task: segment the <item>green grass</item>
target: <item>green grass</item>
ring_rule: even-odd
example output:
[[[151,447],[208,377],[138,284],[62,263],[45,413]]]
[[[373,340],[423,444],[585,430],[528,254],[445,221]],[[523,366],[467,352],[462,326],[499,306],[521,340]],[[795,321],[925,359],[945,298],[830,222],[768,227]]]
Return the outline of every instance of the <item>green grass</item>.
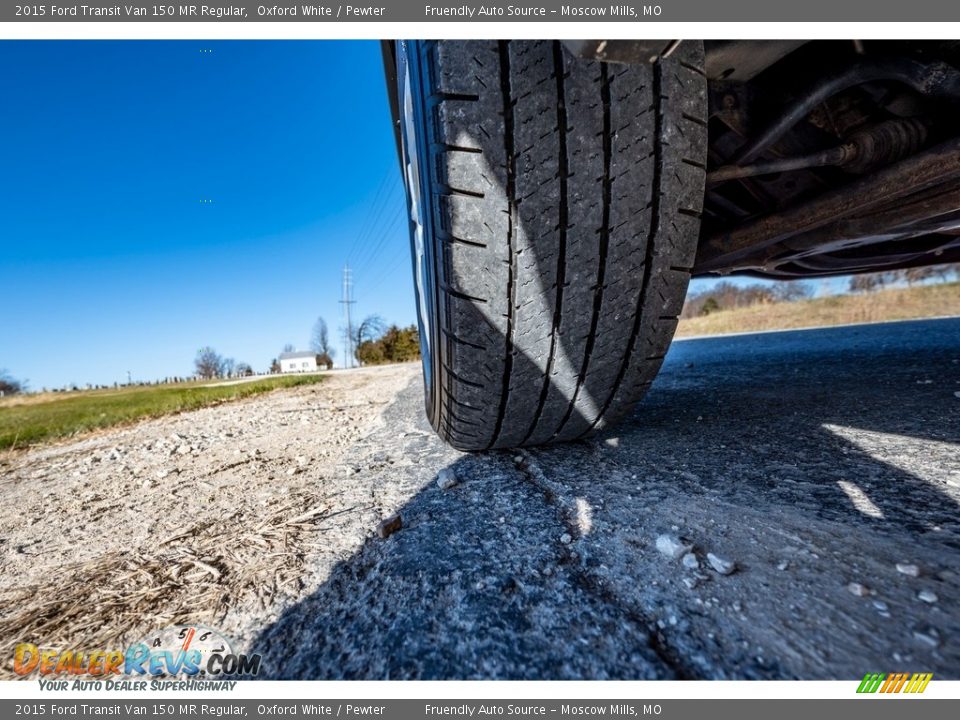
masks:
[[[207,387],[194,383],[68,393],[63,395],[51,393],[40,396],[22,396],[10,398],[0,403],[0,449],[18,448],[97,429],[110,427],[142,419],[182,412],[275,390],[317,383],[325,378],[321,375],[298,375],[268,378],[236,384]]]

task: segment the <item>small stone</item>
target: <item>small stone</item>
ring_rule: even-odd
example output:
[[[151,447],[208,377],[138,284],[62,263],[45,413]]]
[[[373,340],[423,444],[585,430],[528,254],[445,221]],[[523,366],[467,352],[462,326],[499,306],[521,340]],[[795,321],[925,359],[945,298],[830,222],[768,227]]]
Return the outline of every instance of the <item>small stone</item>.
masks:
[[[939,646],[939,639],[931,633],[917,631],[913,631],[913,635],[914,639],[921,643],[930,647],[935,648]]]
[[[620,442],[618,437],[613,437],[605,439],[605,445],[609,447],[614,449],[619,448],[619,444]]]
[[[916,564],[896,563],[896,568],[899,573],[912,577],[918,577],[920,573],[919,568]]]
[[[683,542],[675,536],[667,534],[661,534],[656,539],[656,547],[659,552],[665,556],[673,560],[678,559],[692,550],[692,545]]]
[[[938,597],[933,591],[927,590],[922,590],[917,594],[917,598],[922,601],[929,604],[934,604],[938,602]]]
[[[286,473],[287,476],[293,476],[302,472],[301,468],[297,467],[292,467],[287,470]]]
[[[960,391],[956,391],[953,393],[955,397],[960,398]]]
[[[169,476],[170,472],[168,469],[160,469],[154,474],[158,480],[162,480]]]
[[[305,455],[300,455],[295,458],[295,462],[300,465],[302,466],[307,464],[308,463],[308,459]]]
[[[524,464],[524,457],[521,455],[518,455],[514,456],[513,460],[515,464],[520,465]]]
[[[561,543],[565,545],[569,545],[572,541],[572,536],[568,533],[563,533],[559,538]]]
[[[190,446],[185,444],[181,444],[176,448],[176,453],[182,455],[188,454],[190,451]]]
[[[380,522],[377,528],[377,532],[380,538],[385,539],[403,527],[403,525],[401,516],[398,513],[387,518]]]
[[[777,565],[777,569],[781,571],[784,571],[788,569],[789,565],[788,561],[782,561]]]
[[[720,557],[711,553],[707,553],[707,561],[711,568],[721,575],[730,575],[736,568],[735,562]]]
[[[950,570],[943,570],[937,573],[938,578],[943,581],[951,581],[956,577],[956,573]]]
[[[850,582],[847,586],[847,590],[852,594],[859,597],[863,597],[869,595],[869,590],[863,585],[859,583],[855,582]]]
[[[888,611],[888,604],[880,600],[874,600],[872,604],[877,610],[882,611]]]
[[[151,489],[156,487],[157,483],[153,480],[148,478],[143,481],[142,486],[145,489]]]
[[[450,468],[444,468],[438,473],[437,480],[437,485],[442,490],[447,490],[457,485],[458,481],[454,471]]]
[[[683,578],[683,583],[687,588],[692,590],[697,586],[698,582],[697,578],[689,577]]]
[[[695,554],[690,551],[683,556],[682,561],[683,565],[688,568],[693,569],[697,569],[701,566]]]

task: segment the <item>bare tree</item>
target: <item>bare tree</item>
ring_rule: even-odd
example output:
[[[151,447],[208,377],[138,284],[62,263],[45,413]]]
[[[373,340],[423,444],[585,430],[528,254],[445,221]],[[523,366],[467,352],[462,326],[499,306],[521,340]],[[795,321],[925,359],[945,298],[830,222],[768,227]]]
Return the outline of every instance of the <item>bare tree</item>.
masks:
[[[872,292],[877,289],[879,285],[877,274],[864,274],[854,276],[850,279],[849,286],[849,290],[854,293],[867,292]]]
[[[295,347],[292,343],[288,343],[283,346],[282,351],[284,353],[291,352],[295,352]]]
[[[956,272],[956,270],[960,269],[960,265],[955,266],[948,264],[941,264],[930,267],[930,269],[933,276],[937,278],[939,282],[946,282],[950,276]]]
[[[354,350],[355,356],[360,347],[364,342],[377,340],[386,331],[386,324],[381,316],[374,314],[366,317],[353,329],[353,338]]]
[[[221,362],[221,375],[228,377],[232,377],[235,373],[237,364],[234,358],[224,358]]]
[[[323,317],[319,317],[314,325],[310,345],[311,349],[319,355],[325,355],[331,359],[334,355],[334,350],[330,344],[329,340],[328,327]]]
[[[909,268],[904,271],[904,278],[908,285],[912,287],[916,283],[921,283],[932,278],[936,275],[936,271],[930,267],[912,267],[914,268]]]
[[[223,373],[223,359],[213,348],[205,347],[198,351],[195,361],[195,369],[198,376],[203,379],[210,379],[220,377]]]
[[[7,370],[0,370],[0,397],[7,395],[15,395],[25,391],[25,383],[17,380],[10,376]]]
[[[252,368],[249,364],[244,362],[239,362],[236,366],[235,372],[238,377],[245,377],[254,375],[254,372]]]
[[[801,281],[789,281],[778,284],[774,288],[774,296],[777,301],[784,302],[794,302],[811,298],[813,295],[813,290],[809,283]]]

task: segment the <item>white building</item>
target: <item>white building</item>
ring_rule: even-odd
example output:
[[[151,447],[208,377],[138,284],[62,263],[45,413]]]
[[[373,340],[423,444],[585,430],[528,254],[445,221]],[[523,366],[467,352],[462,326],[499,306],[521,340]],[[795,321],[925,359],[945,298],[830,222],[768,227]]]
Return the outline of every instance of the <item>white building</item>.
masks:
[[[319,369],[317,353],[309,351],[302,351],[300,352],[285,352],[280,354],[278,358],[280,365],[281,373],[313,372]]]

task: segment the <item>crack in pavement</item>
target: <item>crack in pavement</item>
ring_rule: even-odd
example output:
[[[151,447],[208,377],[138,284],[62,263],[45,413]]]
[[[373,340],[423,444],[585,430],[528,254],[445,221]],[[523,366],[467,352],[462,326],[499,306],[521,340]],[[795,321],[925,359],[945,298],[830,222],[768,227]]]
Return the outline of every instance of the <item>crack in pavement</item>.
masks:
[[[560,524],[566,528],[570,538],[570,542],[563,542],[566,538],[556,540],[569,560],[568,567],[581,588],[595,596],[609,606],[623,612],[638,625],[647,629],[650,646],[672,675],[681,680],[700,678],[694,669],[685,663],[675,648],[671,647],[666,637],[656,626],[655,622],[644,613],[633,607],[627,606],[601,579],[597,578],[584,566],[576,549],[576,540],[582,536],[585,529],[580,521],[581,503],[571,499],[565,487],[560,483],[550,480],[537,462],[535,453],[521,448],[514,457],[514,463],[523,477],[540,491],[546,504],[556,509]]]

